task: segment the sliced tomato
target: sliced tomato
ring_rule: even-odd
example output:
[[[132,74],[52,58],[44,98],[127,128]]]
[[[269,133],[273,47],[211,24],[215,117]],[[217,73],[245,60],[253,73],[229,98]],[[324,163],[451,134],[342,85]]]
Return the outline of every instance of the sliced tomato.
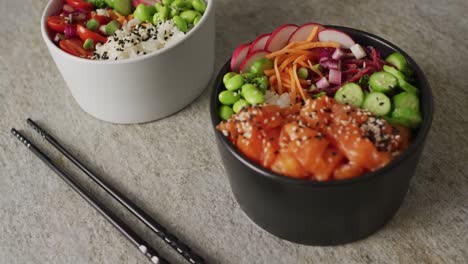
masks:
[[[77,9],[81,10],[90,11],[94,9],[94,5],[85,1],[81,0],[66,0],[67,4],[68,4],[74,8]]]
[[[65,18],[61,16],[52,16],[47,19],[47,24],[49,28],[57,32],[64,33],[65,28],[67,24]]]
[[[91,18],[92,18],[96,19],[99,23],[100,25],[104,25],[108,24],[111,20],[111,18],[110,17],[98,15],[94,12],[91,13]]]
[[[77,25],[77,33],[81,40],[86,41],[86,39],[92,39],[95,43],[99,42],[101,43],[105,43],[107,40],[107,38],[103,36],[98,33],[92,31],[88,29],[84,26],[82,25]]]
[[[83,44],[84,42],[79,39],[74,38],[76,39],[71,39],[61,40],[59,43],[59,47],[66,52],[72,55],[83,58],[91,58],[93,54],[93,52],[89,50],[87,50],[83,48]]]

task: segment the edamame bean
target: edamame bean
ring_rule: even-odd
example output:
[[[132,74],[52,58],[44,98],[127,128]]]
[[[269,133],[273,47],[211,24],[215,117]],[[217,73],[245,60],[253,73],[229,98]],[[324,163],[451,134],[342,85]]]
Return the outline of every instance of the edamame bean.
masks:
[[[244,78],[246,82],[249,82],[256,77],[256,74],[252,73],[253,72],[249,72],[247,73],[243,73],[241,74]]]
[[[241,89],[241,95],[245,98],[247,93],[254,92],[252,91],[256,91],[258,90],[256,86],[252,84],[244,84]]]
[[[192,24],[197,16],[201,16],[202,15],[198,12],[193,10],[184,10],[180,15],[188,24]]]
[[[223,83],[226,85],[227,80],[235,76],[236,75],[238,74],[235,72],[228,72],[230,73],[226,73],[223,77]]]
[[[194,25],[197,25],[200,21],[202,17],[203,16],[200,15],[196,16],[193,22]]]
[[[163,7],[164,6],[160,3],[155,3],[155,8],[157,12],[161,12],[160,11]]]
[[[225,85],[227,90],[235,91],[236,90],[240,89],[244,84],[244,79],[242,75],[237,74],[232,77],[226,80],[226,81]]]
[[[133,9],[132,1],[130,0],[114,0],[113,8],[119,13],[124,16],[130,15]]]
[[[179,16],[174,16],[176,17],[173,17],[174,22],[180,31],[184,32],[185,34],[188,30],[188,26],[187,23],[184,19]]]
[[[153,16],[156,12],[156,10],[154,6],[147,6],[144,4],[139,4],[135,10],[133,14],[135,15],[133,16],[139,19],[139,20],[149,22],[153,17]]]
[[[250,72],[255,74],[258,76],[264,75],[264,71],[273,68],[273,62],[270,60],[266,58],[262,58],[258,60],[251,66],[250,71]]]
[[[172,4],[174,0],[162,0],[162,3],[165,5],[171,5]]]
[[[235,113],[241,112],[240,111],[244,108],[245,108],[249,106],[249,103],[243,99],[238,100],[233,106],[233,109]]]
[[[309,88],[309,91],[313,91],[319,88],[317,86],[316,84],[311,84]]]
[[[221,92],[218,97],[219,100],[222,104],[227,105],[231,105],[240,100],[240,94],[236,92],[227,90],[222,92]]]
[[[192,0],[191,5],[192,3],[192,5],[195,10],[201,12],[199,13],[204,13],[206,10],[206,3],[202,0]]]
[[[260,90],[256,89],[255,90],[251,90],[247,91],[246,92],[244,95],[245,100],[250,104],[253,105],[261,104],[265,101],[263,93]]]
[[[184,0],[176,0],[172,2],[171,7],[176,8],[180,10],[185,10],[192,9],[193,7],[191,2]]]
[[[170,14],[169,7],[167,6],[163,6],[158,13],[160,14],[160,19],[163,19],[161,20],[166,21],[169,17],[169,12]]]
[[[297,73],[299,78],[302,79],[307,79],[307,78],[309,74],[308,69],[304,67],[300,67],[302,68],[299,68],[298,73]]]
[[[232,108],[228,106],[224,105],[219,108],[219,112],[218,113],[220,117],[224,120],[226,120],[230,119],[233,114],[234,116],[234,112]]]
[[[172,7],[170,9],[170,15],[172,18],[179,15],[180,13],[180,9]]]
[[[269,86],[269,81],[267,76],[260,76],[262,77],[257,77],[253,80],[254,82],[262,92],[266,92]]]

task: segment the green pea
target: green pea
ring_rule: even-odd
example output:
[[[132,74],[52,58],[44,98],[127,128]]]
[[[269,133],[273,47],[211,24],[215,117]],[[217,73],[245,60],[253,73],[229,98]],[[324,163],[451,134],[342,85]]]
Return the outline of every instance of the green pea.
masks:
[[[227,90],[235,91],[236,90],[240,89],[244,84],[244,79],[242,75],[238,74],[237,74],[226,80],[225,86]]]
[[[203,16],[200,15],[196,16],[193,22],[194,25],[197,25],[200,21],[202,17]]]
[[[231,105],[240,100],[240,94],[236,92],[227,90],[222,92],[221,92],[218,97],[219,101],[223,104],[227,105]]]
[[[251,66],[250,71],[250,72],[255,74],[258,76],[264,75],[264,71],[273,68],[273,61],[270,60],[266,58],[262,58],[258,60]]]
[[[174,3],[174,0],[162,0],[162,3],[165,5],[171,5],[173,1]]]
[[[223,77],[223,83],[226,85],[227,80],[235,76],[236,75],[238,74],[235,72],[228,72],[230,73],[226,73]]]
[[[265,99],[263,94],[260,90],[256,89],[254,90],[248,90],[244,95],[245,100],[250,104],[253,105],[261,104],[264,103]]]
[[[299,78],[303,79],[307,79],[307,78],[309,74],[308,69],[304,67],[303,67],[299,68],[299,69],[297,73]]]
[[[249,103],[243,99],[238,100],[233,106],[233,109],[235,113],[239,113],[243,108],[247,108],[249,105]]]
[[[202,0],[192,0],[191,3],[193,7],[195,10],[201,12],[199,13],[204,13],[206,10],[206,5],[204,1]]]
[[[245,98],[247,93],[254,92],[254,91],[258,91],[258,89],[255,85],[251,84],[244,84],[241,89],[241,95]]]
[[[135,10],[134,12],[134,16],[140,20],[143,21],[147,22],[151,21],[151,20],[153,16],[156,12],[156,10],[154,6],[147,6],[144,4],[139,4]]]
[[[191,10],[184,10],[180,15],[188,24],[192,24],[197,16],[201,16],[201,14],[199,12]]]
[[[218,113],[220,117],[224,120],[226,120],[230,119],[233,114],[234,116],[234,112],[232,108],[228,106],[224,105],[219,108],[219,112]]]
[[[184,32],[185,34],[188,30],[188,26],[187,23],[184,19],[179,16],[174,16],[176,17],[173,17],[174,22],[180,31]]]
[[[152,25],[156,25],[160,23],[161,22],[163,22],[163,19],[161,17],[161,13],[155,13],[153,17],[152,23],[154,24]]]
[[[309,91],[313,91],[319,88],[317,86],[316,84],[311,84],[309,88]]]
[[[253,79],[253,81],[258,87],[262,92],[266,92],[269,86],[269,81],[267,76],[260,76],[262,77],[257,77]]]

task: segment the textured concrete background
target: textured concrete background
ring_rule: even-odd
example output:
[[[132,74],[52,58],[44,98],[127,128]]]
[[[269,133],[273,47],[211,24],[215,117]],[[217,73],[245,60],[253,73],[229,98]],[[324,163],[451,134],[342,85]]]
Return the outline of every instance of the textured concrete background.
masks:
[[[281,1],[251,1],[217,0],[216,70],[220,68],[237,44],[251,40],[260,33],[269,32],[282,23],[302,23],[311,21],[355,27],[379,35],[403,48],[421,65],[432,85],[436,107],[434,123],[422,158],[405,201],[395,218],[379,232],[365,240],[343,246],[324,248],[298,245],[275,238],[254,225],[242,212],[234,200],[216,148],[209,119],[208,102],[210,89],[184,110],[167,119],[147,124],[123,126],[105,123],[94,119],[83,112],[74,101],[46,49],[39,32],[40,14],[47,0],[28,0],[16,1],[0,0],[0,35],[0,263],[145,263],[145,258],[134,248],[105,220],[9,134],[10,127],[26,128],[25,119],[30,116],[48,128],[70,148],[119,189],[189,243],[214,263],[468,263],[468,139],[467,135],[468,97],[467,79],[468,59],[468,1],[418,1],[414,0],[382,1]],[[98,194],[170,260],[178,264],[184,261],[102,193],[93,187],[92,192]],[[47,146],[28,130],[27,134],[41,146]],[[76,172],[69,164],[58,158],[67,169]],[[79,180],[89,187],[89,182],[79,174]],[[59,157],[50,147],[46,152]]]

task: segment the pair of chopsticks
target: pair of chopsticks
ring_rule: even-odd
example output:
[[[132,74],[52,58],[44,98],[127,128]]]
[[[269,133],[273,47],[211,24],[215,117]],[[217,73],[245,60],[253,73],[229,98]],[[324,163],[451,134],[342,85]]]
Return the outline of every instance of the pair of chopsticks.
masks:
[[[125,196],[113,188],[94,173],[67,150],[53,137],[31,119],[27,119],[27,123],[49,143],[109,194],[160,237],[163,241],[174,249],[190,263],[195,264],[200,264],[205,263],[204,259],[197,254],[159,223],[137,206]],[[22,134],[13,127],[10,132],[18,139],[31,151],[59,176],[74,190],[100,213],[153,263],[164,264],[169,262],[164,258],[142,238],[120,219],[106,206],[87,191],[71,176]]]

